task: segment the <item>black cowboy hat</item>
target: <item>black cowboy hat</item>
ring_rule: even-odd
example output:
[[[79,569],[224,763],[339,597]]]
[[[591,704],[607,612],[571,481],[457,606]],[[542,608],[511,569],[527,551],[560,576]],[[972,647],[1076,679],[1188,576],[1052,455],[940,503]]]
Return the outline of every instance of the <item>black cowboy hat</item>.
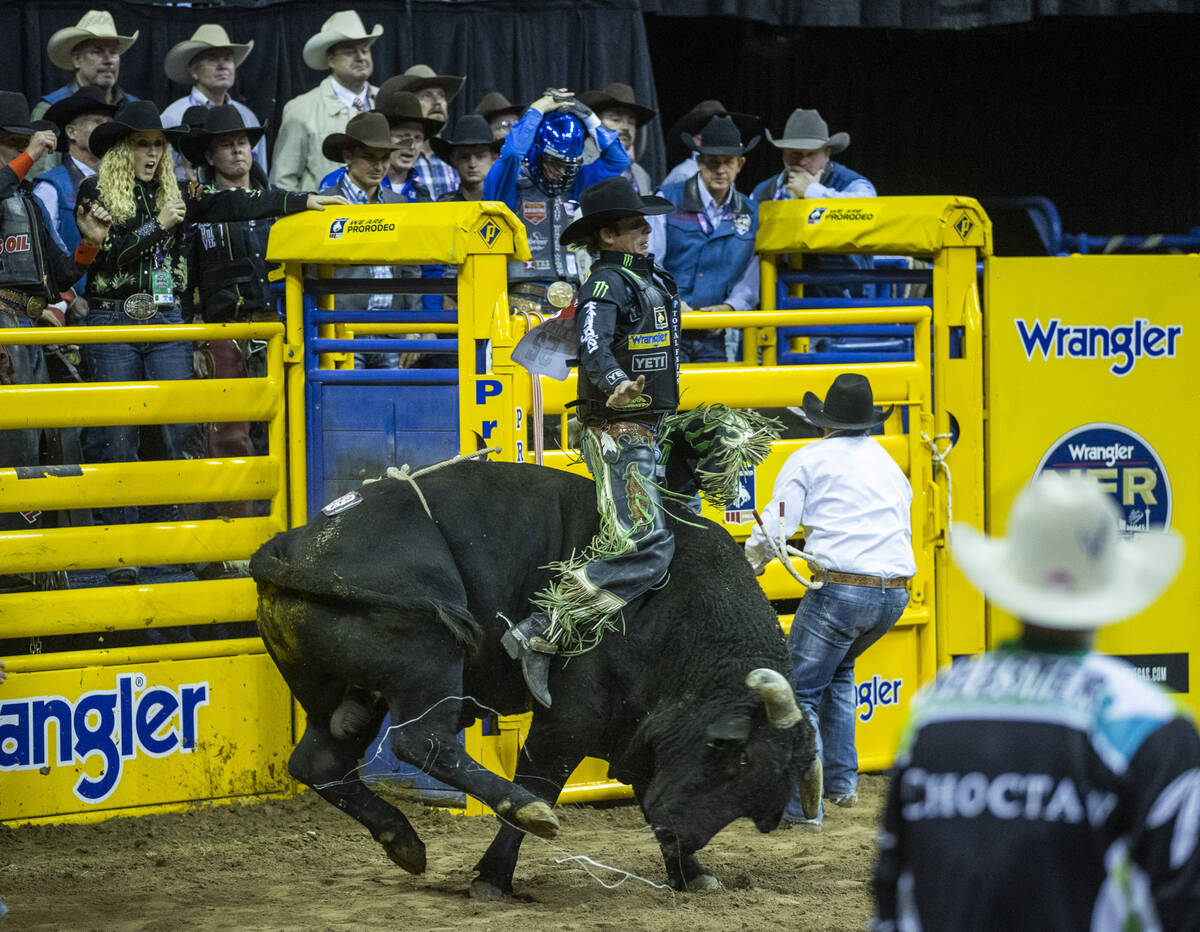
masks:
[[[728,115],[720,114],[712,117],[699,133],[700,141],[697,145],[690,134],[682,133],[681,137],[688,148],[703,154],[742,156],[753,149],[760,140],[760,136],[753,137],[748,144],[743,146],[741,134],[733,119]]]
[[[391,136],[387,118],[377,110],[358,114],[349,120],[344,132],[328,134],[322,144],[322,153],[326,158],[339,163],[344,163],[344,150],[363,147],[389,151],[394,151],[400,147],[391,143]]]
[[[30,124],[28,104],[24,96],[15,92],[0,91],[0,130],[22,136],[31,136],[37,130]]]
[[[812,392],[806,392],[802,404],[803,412],[813,424],[819,427],[835,429],[866,429],[876,426],[888,418],[894,409],[894,404],[882,412],[874,407],[871,385],[867,378],[859,373],[843,373],[837,377],[828,391],[824,402]]]
[[[208,109],[201,119],[188,119],[188,112],[184,113],[183,120],[190,128],[189,134],[180,140],[178,147],[180,151],[188,161],[195,165],[204,163],[207,149],[213,138],[226,133],[245,132],[251,147],[256,145],[266,130],[266,126],[246,126],[243,116],[237,108],[229,104]]]
[[[389,124],[404,121],[421,123],[427,139],[436,136],[444,126],[444,121],[426,118],[423,114],[419,98],[412,92],[402,88],[398,75],[384,81],[376,95],[373,109],[387,117]]]
[[[459,118],[454,125],[454,134],[452,138],[434,137],[429,139],[430,145],[436,155],[444,161],[449,162],[453,153],[453,147],[460,146],[489,145],[498,155],[505,140],[494,140],[488,121],[483,116],[476,114],[468,114]]]
[[[578,98],[598,115],[609,109],[622,108],[632,112],[637,126],[641,127],[656,116],[656,111],[636,103],[634,90],[630,85],[614,81],[601,90],[590,90],[580,94]]]
[[[579,200],[581,215],[564,229],[559,238],[560,246],[579,242],[591,233],[629,216],[661,215],[674,210],[674,204],[668,199],[657,196],[642,197],[634,190],[630,181],[622,176],[613,176],[599,181],[585,189],[581,194]]]
[[[504,95],[496,91],[489,91],[480,101],[472,113],[480,115],[490,122],[496,116],[503,113],[512,113],[518,120],[528,108],[527,104],[510,102]]]
[[[759,117],[749,114],[728,111],[720,101],[712,99],[702,101],[677,120],[666,133],[666,139],[674,139],[681,133],[691,136],[700,132],[713,116],[720,115],[729,116],[743,135],[749,135],[756,130],[761,122]]]
[[[170,144],[177,144],[178,140],[190,131],[186,125],[164,129],[158,107],[152,101],[140,100],[126,103],[117,108],[112,121],[99,125],[92,133],[89,142],[89,147],[94,155],[101,158],[116,144],[130,135],[140,132],[162,132]]]
[[[77,118],[86,114],[97,113],[112,116],[116,110],[116,106],[108,103],[104,89],[94,85],[83,87],[70,96],[58,101],[45,112],[44,118],[54,124],[59,132],[58,151],[65,153],[69,143],[65,134],[66,126]]]

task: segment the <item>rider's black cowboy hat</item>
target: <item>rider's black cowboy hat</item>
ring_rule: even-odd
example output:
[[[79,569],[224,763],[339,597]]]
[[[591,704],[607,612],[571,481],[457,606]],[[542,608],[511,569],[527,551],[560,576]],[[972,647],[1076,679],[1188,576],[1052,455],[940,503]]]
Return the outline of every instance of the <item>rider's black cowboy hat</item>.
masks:
[[[733,118],[726,114],[719,114],[712,117],[700,132],[698,144],[688,133],[682,133],[681,138],[688,148],[703,154],[742,156],[753,149],[760,140],[760,136],[754,136],[747,145],[742,145],[742,136]]]
[[[802,404],[804,413],[813,424],[819,427],[834,429],[868,429],[882,423],[893,412],[894,404],[882,412],[874,406],[872,388],[867,378],[857,373],[845,373],[838,376],[828,391],[824,402],[812,392],[806,392]]]
[[[203,121],[190,122],[191,130],[188,135],[181,139],[178,145],[180,152],[194,165],[203,164],[208,147],[214,137],[227,133],[245,132],[252,149],[265,133],[266,126],[247,126],[240,111],[230,103],[209,109],[203,116]]]
[[[94,113],[103,114],[111,117],[116,110],[116,106],[108,103],[104,89],[94,85],[82,87],[72,95],[57,102],[45,112],[44,118],[54,124],[59,132],[58,152],[66,153],[69,145],[65,132],[67,125],[82,115]]]
[[[158,108],[152,101],[140,100],[125,103],[117,109],[112,120],[95,128],[91,134],[89,141],[89,147],[94,155],[101,158],[115,145],[129,136],[141,132],[162,132],[170,144],[177,144],[178,140],[190,131],[186,125],[164,129]]]
[[[627,217],[666,214],[674,209],[673,203],[666,198],[655,196],[641,197],[633,188],[629,180],[622,176],[614,176],[595,183],[584,190],[580,196],[581,215],[564,229],[559,238],[560,245],[567,245],[581,241],[594,232]]]
[[[38,129],[30,124],[28,104],[24,96],[15,92],[0,91],[0,130],[20,136],[32,136]]]

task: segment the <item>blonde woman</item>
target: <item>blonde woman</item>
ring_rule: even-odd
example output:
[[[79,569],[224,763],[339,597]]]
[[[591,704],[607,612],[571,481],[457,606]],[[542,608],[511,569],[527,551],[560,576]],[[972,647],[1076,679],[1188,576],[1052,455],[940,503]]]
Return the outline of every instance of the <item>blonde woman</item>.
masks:
[[[100,161],[98,173],[82,182],[77,199],[85,213],[95,204],[103,205],[114,222],[92,266],[85,291],[89,309],[87,324],[100,326],[182,324],[178,297],[188,284],[184,254],[185,234],[190,222],[254,220],[346,203],[342,198],[269,190],[232,189],[220,191],[193,184],[181,191],[174,174],[169,144],[187,132],[187,126],[164,130],[155,104],[140,100],[120,108],[112,121],[95,129],[88,144]],[[85,353],[91,380],[105,382],[186,379],[192,376],[192,345],[186,342],[89,344]],[[84,457],[87,462],[126,462],[138,460],[138,429],[134,425],[86,429],[83,442]],[[191,425],[163,425],[163,439],[168,458],[181,458]],[[102,524],[127,523],[137,520],[134,507],[94,509],[95,520]],[[109,580],[129,585],[136,582],[136,569],[122,566],[109,572]]]

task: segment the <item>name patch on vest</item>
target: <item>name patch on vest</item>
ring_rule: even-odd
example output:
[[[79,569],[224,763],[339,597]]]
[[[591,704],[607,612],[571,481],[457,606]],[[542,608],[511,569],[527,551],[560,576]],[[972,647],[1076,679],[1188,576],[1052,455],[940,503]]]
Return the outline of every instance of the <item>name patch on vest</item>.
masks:
[[[648,333],[630,335],[628,339],[628,346],[629,350],[650,349],[656,349],[671,345],[671,339],[669,331],[657,331]]]

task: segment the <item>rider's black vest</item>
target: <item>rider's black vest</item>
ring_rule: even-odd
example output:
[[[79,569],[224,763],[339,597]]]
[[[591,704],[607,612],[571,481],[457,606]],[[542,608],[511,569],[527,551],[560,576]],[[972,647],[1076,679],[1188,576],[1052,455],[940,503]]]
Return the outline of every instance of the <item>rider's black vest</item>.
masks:
[[[650,257],[605,252],[592,267],[588,280],[581,289],[576,315],[584,314],[587,297],[595,295],[618,306],[611,350],[617,362],[631,379],[645,375],[644,394],[650,402],[640,409],[615,411],[607,408],[605,402],[612,388],[592,385],[590,380],[582,376],[578,379],[580,412],[613,420],[627,419],[631,416],[673,414],[679,405],[678,350],[680,330],[680,305],[674,281],[664,269],[654,265]],[[604,296],[598,295],[598,286],[608,286]]]
[[[0,287],[19,291],[32,295],[49,296],[46,282],[46,270],[38,222],[40,218],[35,214],[39,209],[32,196],[20,190],[0,202]]]

